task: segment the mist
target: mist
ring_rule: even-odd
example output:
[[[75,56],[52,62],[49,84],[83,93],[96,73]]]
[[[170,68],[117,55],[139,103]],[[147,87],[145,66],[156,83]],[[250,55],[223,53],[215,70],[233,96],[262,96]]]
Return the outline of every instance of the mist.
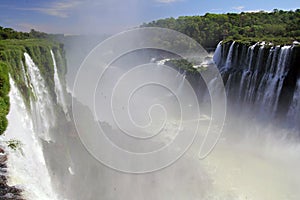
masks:
[[[56,0],[47,2],[27,1],[11,1],[12,5],[4,5],[7,0],[3,0],[1,16],[13,16],[11,23],[18,30],[27,31],[33,28],[38,31],[23,33],[1,27],[1,74],[0,87],[6,92],[0,99],[5,129],[7,113],[8,126],[0,140],[8,148],[0,147],[1,155],[0,177],[4,192],[0,198],[52,200],[243,200],[300,200],[300,127],[299,123],[300,111],[300,51],[298,39],[298,26],[294,25],[299,16],[299,10],[247,13],[248,9],[259,8],[263,5],[255,1],[241,5],[228,1],[218,2],[219,9],[213,4],[202,1],[174,0]],[[171,18],[181,15],[199,14],[208,13],[203,16]],[[243,13],[211,14],[207,12],[225,13],[235,10]],[[252,41],[262,36],[265,41]],[[263,9],[270,10],[269,6],[264,5]],[[283,35],[285,29],[292,31]],[[42,31],[55,34],[46,34],[37,32]],[[168,19],[150,22],[160,18]],[[284,2],[290,6],[295,3]]]
[[[297,199],[300,195],[298,189],[300,177],[296,173],[299,163],[300,148],[297,129],[288,129],[284,123],[261,114],[249,103],[233,104],[224,102],[225,89],[230,89],[218,78],[212,56],[201,49],[198,63],[206,64],[207,70],[195,76],[183,70],[164,65],[167,59],[181,58],[173,52],[166,52],[159,49],[135,49],[127,51],[127,46],[131,47],[141,39],[146,40],[135,36],[124,41],[114,38],[112,47],[105,40],[91,52],[87,50],[94,48],[92,42],[85,46],[79,40],[75,49],[88,49],[84,52],[69,53],[68,57],[83,61],[75,77],[70,79],[74,83],[73,92],[73,115],[76,128],[72,131],[77,132],[72,138],[58,138],[67,142],[67,148],[71,149],[70,159],[72,160],[72,176],[64,177],[66,192],[73,199],[92,198],[117,199],[252,199],[258,200],[273,199]],[[195,54],[185,54],[186,59],[194,58]],[[125,49],[122,56],[112,57]],[[103,45],[107,47],[100,51],[96,50]],[[113,144],[113,148],[109,147],[107,141]],[[167,152],[160,151],[166,146]],[[160,152],[152,157],[151,153]],[[86,52],[90,53],[83,59]]]
[[[72,95],[72,123],[60,131],[68,133],[54,136],[57,145],[45,145],[45,153],[48,157],[48,164],[54,173],[53,178],[56,188],[65,198],[76,199],[205,199],[250,199],[261,200],[270,199],[279,200],[286,199],[293,200],[300,196],[298,189],[300,177],[295,173],[300,164],[299,160],[300,150],[296,130],[286,128],[283,123],[257,112],[258,108],[247,102],[233,105],[231,101],[227,105],[225,93],[229,94],[229,90],[233,90],[227,81],[224,86],[214,64],[220,62],[220,52],[215,53],[216,60],[201,47],[197,52],[184,48],[186,41],[179,37],[165,37],[171,33],[133,34],[120,39],[134,28],[141,24],[142,16],[146,5],[144,1],[103,1],[99,2],[87,1],[76,10],[76,27],[73,31],[86,36],[69,36],[64,38],[68,66],[67,81],[68,90]],[[194,62],[194,66],[206,66],[208,70],[195,75],[180,69],[164,65],[167,60],[181,57]],[[165,51],[166,47],[174,51]],[[61,163],[59,168],[54,163]],[[57,156],[59,152],[66,152]],[[120,31],[126,31],[116,35]]]

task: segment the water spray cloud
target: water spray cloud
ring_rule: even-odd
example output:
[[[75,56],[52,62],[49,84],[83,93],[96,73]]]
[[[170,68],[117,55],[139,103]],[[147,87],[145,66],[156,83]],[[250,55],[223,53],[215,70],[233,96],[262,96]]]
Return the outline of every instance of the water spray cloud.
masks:
[[[151,62],[137,66],[133,66],[116,78],[117,82],[111,83],[112,78],[117,72],[107,75],[109,69],[119,70],[125,70],[125,67],[119,69],[111,65],[119,58],[133,51],[145,49],[154,49],[166,51],[198,64],[204,61],[207,53],[197,42],[185,35],[169,29],[153,28],[141,28],[120,33],[104,41],[91,51],[82,64],[76,78],[73,92],[76,98],[83,101],[92,108],[95,120],[99,122],[98,130],[90,130],[86,127],[81,125],[80,120],[81,114],[79,109],[73,103],[73,115],[80,138],[88,151],[100,162],[116,170],[129,173],[143,173],[155,171],[166,167],[178,160],[191,146],[195,140],[199,140],[198,136],[201,131],[204,135],[201,140],[201,148],[199,154],[200,159],[206,157],[215,145],[221,133],[225,117],[226,105],[225,91],[221,77],[216,67],[213,68],[215,74],[214,79],[204,74],[200,73],[210,91],[209,82],[214,81],[213,88],[219,88],[218,92],[209,91],[212,105],[211,116],[207,129],[198,129],[201,116],[201,109],[195,92],[187,80],[173,68]],[[134,151],[119,146],[113,141],[103,125],[103,122],[109,123],[112,129],[117,129],[131,139],[131,144],[143,146]],[[169,138],[168,143],[160,138]],[[88,76],[89,87],[85,85]],[[156,145],[159,143],[164,145]]]

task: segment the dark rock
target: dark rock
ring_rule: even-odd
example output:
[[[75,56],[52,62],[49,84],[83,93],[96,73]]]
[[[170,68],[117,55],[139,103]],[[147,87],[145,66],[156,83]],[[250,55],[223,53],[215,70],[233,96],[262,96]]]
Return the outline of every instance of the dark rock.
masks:
[[[7,155],[0,155],[0,163],[3,163],[7,161]]]
[[[8,158],[3,149],[3,148],[0,147],[0,154],[3,154],[1,155],[0,156],[0,172],[3,174],[0,174],[0,200],[24,200],[24,198],[22,198],[22,190],[14,186],[11,186],[7,185],[7,178],[5,174],[7,171],[7,167],[6,162]]]
[[[4,152],[3,148],[0,147],[0,153],[5,153],[5,150]]]
[[[7,169],[3,168],[0,168],[0,174],[6,174],[7,173]]]
[[[7,181],[7,177],[3,175],[0,175],[0,184],[5,184]]]
[[[7,168],[7,167],[6,163],[0,163],[0,168],[1,168],[4,169],[2,168]]]

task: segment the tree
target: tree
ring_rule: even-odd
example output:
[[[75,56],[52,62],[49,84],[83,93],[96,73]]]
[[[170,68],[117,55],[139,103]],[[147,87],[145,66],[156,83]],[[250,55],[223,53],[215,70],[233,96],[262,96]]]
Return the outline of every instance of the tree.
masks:
[[[290,42],[300,37],[299,31],[300,29],[300,9],[293,11],[285,11],[274,9],[273,12],[268,13],[263,11],[250,13],[245,13],[243,12],[239,14],[235,13],[219,14],[206,13],[204,16],[181,16],[176,19],[172,18],[162,19],[146,24],[141,25],[144,27],[151,26],[169,28],[173,29],[188,35],[197,41],[205,47],[211,48],[216,46],[219,41],[224,39],[237,38],[241,40],[273,41],[275,39],[279,41],[288,41]]]

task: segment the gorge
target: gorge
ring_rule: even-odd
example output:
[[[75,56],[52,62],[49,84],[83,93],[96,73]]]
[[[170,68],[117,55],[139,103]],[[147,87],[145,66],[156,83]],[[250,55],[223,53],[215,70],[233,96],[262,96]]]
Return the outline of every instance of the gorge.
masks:
[[[68,92],[65,78],[67,70],[77,70],[68,54],[68,48],[55,42],[41,39],[34,40],[5,41],[0,44],[1,70],[0,84],[1,96],[1,131],[5,133],[1,138],[4,147],[8,141],[19,140],[20,145],[14,150],[6,146],[5,150],[8,155],[7,170],[8,184],[22,189],[22,199],[70,199],[74,200],[91,199],[205,199],[211,199],[298,200],[300,180],[297,170],[300,165],[299,125],[300,107],[300,71],[299,66],[300,46],[295,44],[277,46],[260,42],[248,44],[238,41],[220,42],[216,48],[213,57],[209,54],[208,70],[213,61],[221,72],[228,98],[228,111],[223,133],[214,151],[204,160],[197,159],[189,152],[175,163],[169,167],[153,173],[139,174],[126,174],[111,169],[98,162],[86,149],[80,139],[74,123],[71,102],[79,107],[81,112],[80,125],[88,132],[95,128],[100,121],[96,121],[91,108],[85,105]],[[178,69],[178,80],[188,80],[198,94],[200,101],[204,101],[205,91],[200,74]],[[161,57],[155,58],[155,53],[142,52],[141,62],[161,61]],[[121,63],[116,62],[113,71],[117,75],[122,74],[124,69],[131,68]],[[107,124],[107,131],[113,135],[119,133]],[[178,94],[184,87],[178,84]],[[7,128],[5,121],[6,114],[8,122]],[[115,74],[109,74],[112,80]],[[17,195],[10,198],[18,199]],[[77,62],[78,67],[82,62]]]

